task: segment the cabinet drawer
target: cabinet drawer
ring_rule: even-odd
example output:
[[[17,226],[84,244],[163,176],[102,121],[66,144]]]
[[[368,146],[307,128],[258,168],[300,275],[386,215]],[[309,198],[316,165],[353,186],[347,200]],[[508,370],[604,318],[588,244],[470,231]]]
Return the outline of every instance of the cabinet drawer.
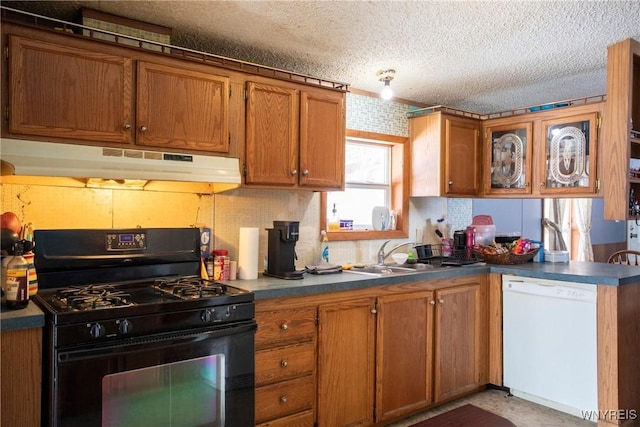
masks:
[[[285,343],[297,342],[313,338],[315,333],[316,327],[315,321],[316,317],[316,312],[315,308],[305,308],[301,309],[282,310],[271,312],[257,313],[256,318],[258,329],[256,336],[256,348],[272,346]]]
[[[314,418],[312,410],[308,410],[303,412],[282,418],[277,419],[260,424],[256,427],[314,427]]]
[[[312,373],[315,365],[315,349],[314,342],[308,342],[303,344],[258,351],[256,355],[255,365],[256,369],[255,377],[256,385],[261,385]]]
[[[315,399],[313,375],[309,375],[301,378],[256,388],[256,424],[313,408],[313,404]]]

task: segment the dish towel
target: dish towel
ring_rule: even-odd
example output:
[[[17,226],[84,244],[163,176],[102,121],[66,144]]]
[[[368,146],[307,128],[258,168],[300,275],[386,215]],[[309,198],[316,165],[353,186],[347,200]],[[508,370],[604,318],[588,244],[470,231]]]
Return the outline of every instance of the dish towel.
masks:
[[[342,273],[342,266],[329,263],[321,263],[323,264],[315,265],[305,266],[305,271],[312,274],[323,274]]]

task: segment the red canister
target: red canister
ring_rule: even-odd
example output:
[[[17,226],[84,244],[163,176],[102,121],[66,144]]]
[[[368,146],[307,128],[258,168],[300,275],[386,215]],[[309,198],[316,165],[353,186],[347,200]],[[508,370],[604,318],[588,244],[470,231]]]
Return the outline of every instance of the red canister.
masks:
[[[214,264],[213,276],[213,280],[229,280],[230,266],[230,260],[228,256],[228,251],[221,249],[217,249],[212,251],[213,260]]]

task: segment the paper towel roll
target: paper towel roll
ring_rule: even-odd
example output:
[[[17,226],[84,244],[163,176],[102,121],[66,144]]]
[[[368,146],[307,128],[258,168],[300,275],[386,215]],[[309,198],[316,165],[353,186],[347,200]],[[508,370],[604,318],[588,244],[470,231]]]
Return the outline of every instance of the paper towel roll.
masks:
[[[238,268],[238,278],[242,280],[248,280],[257,279],[258,275],[258,263],[259,241],[259,228],[255,227],[241,227],[239,231],[239,245]]]

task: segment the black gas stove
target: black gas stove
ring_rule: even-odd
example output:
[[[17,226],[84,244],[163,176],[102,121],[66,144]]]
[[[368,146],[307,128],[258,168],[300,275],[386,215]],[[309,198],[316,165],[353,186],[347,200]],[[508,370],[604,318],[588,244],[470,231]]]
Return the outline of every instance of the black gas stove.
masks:
[[[216,426],[253,425],[254,345],[255,324],[253,293],[231,285],[201,278],[200,235],[199,229],[39,230],[35,233],[35,260],[39,289],[33,300],[45,312],[44,375],[48,385],[43,396],[44,412],[43,425],[61,426],[66,425],[138,425],[140,417],[129,424],[120,416],[128,410],[143,411],[149,395],[158,396],[152,403],[168,410],[156,411],[142,418],[143,424],[154,425],[172,415],[193,416],[194,410],[185,415],[178,403],[173,407],[164,403],[167,395],[180,395],[202,408],[187,424]],[[79,378],[83,379],[83,388],[76,387]],[[196,397],[189,394],[194,390],[202,390]],[[169,378],[166,383],[159,382],[161,378]]]

